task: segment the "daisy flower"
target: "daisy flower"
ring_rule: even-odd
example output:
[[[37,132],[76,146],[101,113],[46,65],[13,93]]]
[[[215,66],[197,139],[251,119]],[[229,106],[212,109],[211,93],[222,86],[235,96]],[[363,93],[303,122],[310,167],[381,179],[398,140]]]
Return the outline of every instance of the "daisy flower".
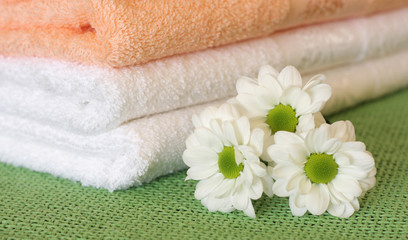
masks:
[[[264,191],[268,196],[272,196],[272,190],[273,180],[271,176],[272,168],[267,166],[260,161],[259,157],[262,153],[263,147],[263,131],[259,129],[251,129],[248,118],[244,116],[240,116],[237,110],[231,104],[225,104],[218,108],[212,107],[208,108],[199,115],[193,116],[193,123],[196,128],[186,141],[186,149],[183,154],[183,160],[189,168],[186,179],[200,180],[196,187],[195,196],[206,207],[211,211],[231,212],[236,209],[242,211],[250,217],[255,218],[255,212],[251,200],[259,199]]]
[[[246,77],[241,77],[237,82],[236,86],[238,94],[231,103],[236,105],[242,112],[242,114],[248,116],[253,127],[261,128],[265,133],[265,149],[273,144],[273,134],[279,131],[284,131],[300,133],[309,131],[324,122],[323,118],[320,111],[331,95],[331,90],[330,86],[324,83],[325,78],[322,74],[312,77],[302,88],[302,79],[300,73],[292,66],[285,67],[280,73],[270,66],[267,65],[260,68],[257,80]],[[267,154],[263,154],[262,159],[269,161]]]
[[[364,143],[355,141],[354,127],[350,121],[339,121],[331,125],[323,124],[318,128],[310,131],[304,137],[290,132],[279,132],[274,135],[275,144],[268,148],[268,154],[277,163],[272,172],[275,181],[273,188],[274,194],[283,197],[289,197],[289,203],[293,215],[302,216],[307,211],[315,215],[320,215],[327,210],[331,215],[339,217],[349,217],[359,209],[358,198],[375,185],[375,178],[376,170],[373,157],[366,149]]]

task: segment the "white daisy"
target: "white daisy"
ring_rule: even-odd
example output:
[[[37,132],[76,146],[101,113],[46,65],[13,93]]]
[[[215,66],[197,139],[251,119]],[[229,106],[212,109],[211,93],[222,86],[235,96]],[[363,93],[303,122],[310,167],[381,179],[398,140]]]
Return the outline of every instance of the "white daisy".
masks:
[[[192,179],[201,181],[196,186],[195,196],[205,206],[211,211],[231,212],[236,209],[244,211],[245,214],[253,218],[255,217],[255,212],[251,200],[259,199],[264,191],[268,196],[272,196],[272,190],[273,180],[271,176],[272,168],[267,166],[260,161],[259,157],[262,153],[263,147],[263,131],[259,129],[255,129],[251,130],[248,118],[244,116],[239,116],[237,110],[229,104],[225,104],[218,108],[208,108],[198,116],[193,116],[193,121],[196,128],[192,135],[190,135],[186,142],[186,149],[183,154],[183,161],[190,167],[187,172],[187,179]]]
[[[268,154],[277,163],[272,172],[275,179],[273,187],[274,193],[281,197],[289,197],[290,206],[293,216],[303,216],[307,210],[314,215],[319,215],[327,211],[334,216],[343,217],[349,217],[359,209],[358,198],[375,185],[375,178],[376,170],[373,157],[366,149],[364,143],[355,141],[354,127],[350,121],[339,121],[331,125],[323,124],[318,128],[311,131],[304,137],[288,132],[279,132],[274,135],[275,145],[268,147]]]
[[[324,75],[317,75],[311,78],[306,85],[302,88],[302,79],[300,73],[292,66],[285,67],[280,73],[270,66],[262,66],[259,72],[257,80],[246,77],[241,77],[237,82],[236,86],[238,94],[235,101],[231,101],[232,104],[237,104],[243,115],[248,116],[253,127],[261,128],[265,133],[265,149],[273,144],[273,134],[279,131],[286,131],[299,133],[308,131],[320,125],[324,120],[320,112],[322,108],[331,95],[331,90],[330,86],[324,83],[325,79]],[[262,157],[263,160],[270,161],[265,153]]]

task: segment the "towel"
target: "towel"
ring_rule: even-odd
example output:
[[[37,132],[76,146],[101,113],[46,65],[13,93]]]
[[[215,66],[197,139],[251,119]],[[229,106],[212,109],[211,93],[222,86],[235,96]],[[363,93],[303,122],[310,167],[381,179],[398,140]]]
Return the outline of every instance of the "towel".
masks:
[[[293,65],[304,73],[310,72],[385,55],[408,47],[408,28],[400,28],[408,24],[408,7],[400,10],[368,17],[323,24],[290,30],[267,37],[194,53],[177,56],[149,63],[142,66],[136,66],[117,69],[105,68],[39,58],[10,58],[0,57],[0,111],[32,119],[61,128],[83,134],[95,134],[116,128],[122,123],[140,117],[228,97],[235,94],[235,83],[239,76],[255,77],[260,66],[268,64],[280,69],[289,64]]]
[[[220,101],[202,105],[198,105],[138,119],[126,123],[110,131],[96,135],[80,135],[28,119],[0,112],[0,161],[24,167],[80,182],[84,185],[107,189],[111,191],[137,186],[150,181],[159,176],[171,173],[186,168],[181,157],[185,147],[184,141],[193,129],[191,118],[192,114],[197,114],[209,105],[219,105]],[[327,76],[327,80],[333,91],[332,97],[326,105],[323,112],[327,114],[383,95],[402,88],[408,86],[408,48],[401,52],[381,58],[348,65],[321,72]],[[312,75],[303,77],[306,82]]]
[[[219,1],[205,0],[185,1],[169,0],[165,1],[145,0],[126,1],[122,0],[61,0],[57,1],[51,0],[7,0],[0,2],[0,54],[10,56],[37,56],[58,58],[85,63],[90,63],[117,67],[138,64],[172,55],[194,51],[256,37],[264,36],[278,30],[306,24],[368,14],[379,11],[384,11],[407,5],[407,0],[339,0],[333,1],[311,0],[229,0]]]

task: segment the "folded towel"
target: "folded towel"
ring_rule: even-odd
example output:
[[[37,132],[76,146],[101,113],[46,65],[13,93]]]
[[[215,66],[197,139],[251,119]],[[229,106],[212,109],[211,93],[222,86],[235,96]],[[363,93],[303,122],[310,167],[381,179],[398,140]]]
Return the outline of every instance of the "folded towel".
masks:
[[[206,105],[198,105],[131,121],[113,130],[99,135],[89,136],[79,135],[30,120],[6,114],[0,112],[0,161],[12,164],[16,166],[23,166],[38,171],[50,173],[54,175],[80,182],[84,185],[105,188],[111,191],[139,185],[148,182],[156,177],[186,168],[181,157],[185,147],[184,142],[193,129],[191,119],[192,113],[199,113]],[[322,72],[327,76],[328,82],[333,87],[333,96],[324,109],[325,113],[336,111],[399,89],[408,86],[408,49],[399,53],[382,58],[332,69]],[[307,81],[310,76],[306,76],[303,80]]]
[[[185,139],[193,129],[191,118],[192,114],[202,110],[206,105],[187,108],[132,121],[113,130],[99,135],[91,136],[81,136],[45,125],[39,124],[33,121],[4,114],[0,114],[0,161],[42,172],[48,173],[75,181],[80,181],[82,185],[108,189],[110,191],[127,188],[148,182],[159,176],[177,171],[185,168],[181,155],[185,147]]]
[[[75,0],[41,0],[31,1],[0,1],[0,54],[9,55],[40,56],[62,58],[68,60],[99,64],[107,64],[111,66],[124,66],[142,63],[155,59],[221,45],[255,37],[264,36],[277,30],[310,23],[368,14],[400,7],[408,4],[407,0],[390,0],[386,1],[376,0],[321,1],[287,0],[259,0],[255,1],[237,0],[214,1],[208,0],[182,1],[162,1],[146,0],[142,1],[106,0]]]
[[[112,129],[131,119],[223,98],[236,94],[235,83],[239,76],[256,76],[258,69],[265,64],[269,64],[279,69],[289,64],[294,65],[304,73],[387,54],[408,47],[408,28],[400,28],[408,24],[408,8],[360,19],[323,24],[291,30],[268,37],[165,59],[144,65],[118,69],[110,69],[36,58],[8,58],[0,57],[0,111],[35,119],[44,123],[80,133],[94,134]]]

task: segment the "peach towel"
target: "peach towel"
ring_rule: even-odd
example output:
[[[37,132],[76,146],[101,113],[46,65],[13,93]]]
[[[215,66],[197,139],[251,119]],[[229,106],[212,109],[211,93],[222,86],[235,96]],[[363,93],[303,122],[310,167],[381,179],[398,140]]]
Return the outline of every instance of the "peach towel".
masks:
[[[225,0],[221,1],[203,0],[186,1],[172,0],[31,0],[2,0],[0,4],[0,54],[8,56],[36,56],[60,58],[73,61],[117,67],[138,64],[172,55],[194,51],[269,34],[277,30],[310,23],[368,14],[398,7],[408,4],[408,0],[240,0]]]

